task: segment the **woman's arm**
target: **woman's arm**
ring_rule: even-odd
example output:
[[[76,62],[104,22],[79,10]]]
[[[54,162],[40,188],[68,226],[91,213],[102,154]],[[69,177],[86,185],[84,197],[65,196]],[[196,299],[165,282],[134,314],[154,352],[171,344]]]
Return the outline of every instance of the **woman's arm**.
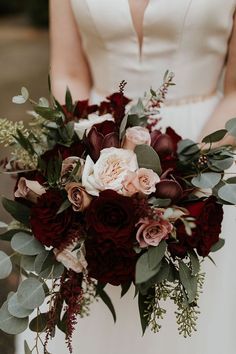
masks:
[[[75,21],[70,2],[69,0],[50,0],[50,69],[52,88],[52,92],[59,102],[64,103],[66,88],[68,86],[74,99],[85,99],[89,97],[92,82],[88,64],[85,56],[83,52],[81,40],[79,33],[78,26]]]
[[[229,42],[229,46],[225,77],[224,86],[224,96],[215,110],[213,114],[205,126],[201,134],[201,138],[207,135],[216,130],[224,128],[225,123],[230,119],[236,117],[236,14],[234,17],[234,24],[231,37]],[[227,135],[225,138],[221,140],[220,145],[229,144],[236,145],[236,139]]]

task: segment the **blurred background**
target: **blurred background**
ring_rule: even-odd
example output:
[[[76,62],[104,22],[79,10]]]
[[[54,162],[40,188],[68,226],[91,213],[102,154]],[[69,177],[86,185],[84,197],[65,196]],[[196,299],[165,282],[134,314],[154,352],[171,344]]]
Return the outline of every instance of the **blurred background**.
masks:
[[[48,0],[0,0],[0,117],[15,120],[28,120],[26,110],[31,108],[26,105],[20,106],[12,103],[12,97],[19,93],[22,86],[27,87],[31,97],[37,99],[42,96],[47,97],[48,93],[49,51],[48,44]],[[14,337],[5,334],[0,331],[0,354],[15,354],[14,348],[15,344]],[[17,283],[17,273],[6,280],[0,282],[0,304],[4,301],[9,290],[15,288]],[[0,175],[0,195],[11,198],[14,184],[14,179],[4,175]],[[0,221],[9,221],[8,217],[0,205]],[[0,249],[4,249],[5,252],[10,252],[6,242],[0,241]],[[0,159],[4,158],[8,152],[1,148],[0,151]]]

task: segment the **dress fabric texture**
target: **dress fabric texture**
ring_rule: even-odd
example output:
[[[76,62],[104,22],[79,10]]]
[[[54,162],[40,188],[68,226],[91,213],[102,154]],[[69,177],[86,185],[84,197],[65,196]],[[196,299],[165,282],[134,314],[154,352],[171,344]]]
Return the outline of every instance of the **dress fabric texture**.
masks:
[[[175,87],[170,88],[166,104],[161,111],[160,127],[172,126],[183,138],[198,139],[200,132],[221,98],[218,88],[220,78],[222,74],[233,24],[233,17],[236,6],[236,0],[150,0],[145,12],[143,24],[143,41],[141,49],[133,24],[128,0],[71,0],[74,15],[80,30],[84,50],[90,66],[94,85],[91,97],[91,101],[97,101],[117,90],[119,83],[123,80],[127,81],[126,96],[136,99],[151,87],[158,88],[167,69],[175,73]],[[189,339],[185,339],[178,335],[174,312],[175,308],[172,303],[166,302],[167,315],[163,321],[160,333],[156,335],[149,331],[142,338],[137,302],[133,300],[134,288],[129,290],[128,296],[120,300],[120,287],[107,286],[107,290],[114,304],[117,314],[117,323],[114,325],[110,312],[101,301],[92,305],[90,317],[79,320],[73,343],[74,354],[190,354],[236,354],[235,324],[236,318],[236,282],[235,278],[236,260],[235,254],[236,244],[236,213],[234,207],[226,206],[222,234],[226,241],[225,247],[214,256],[217,267],[207,260],[204,268],[207,273],[204,289],[200,302],[201,312],[198,323],[198,331]],[[63,335],[58,334],[55,341],[49,345],[49,351],[53,354],[65,354],[67,351]],[[22,340],[18,340],[18,354],[22,354]]]

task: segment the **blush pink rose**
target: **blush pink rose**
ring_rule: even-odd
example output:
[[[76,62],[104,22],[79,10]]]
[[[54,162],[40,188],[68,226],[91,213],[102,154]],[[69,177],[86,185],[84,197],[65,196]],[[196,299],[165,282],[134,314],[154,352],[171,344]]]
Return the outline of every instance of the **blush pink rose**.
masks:
[[[124,149],[134,150],[137,145],[141,145],[143,144],[150,145],[151,143],[151,137],[149,132],[148,129],[145,128],[140,126],[133,126],[135,127],[128,128],[126,131],[125,138],[123,146]]]
[[[156,185],[160,180],[159,176],[153,171],[154,170],[143,168],[141,168],[134,172],[129,171],[126,175],[123,181],[123,194],[127,196],[130,196],[138,192],[143,194],[145,195],[149,195],[154,192],[156,191]]]
[[[17,186],[17,190],[15,191],[14,196],[18,198],[24,198],[34,203],[37,203],[37,199],[43,194],[47,192],[46,191],[45,188],[37,181],[33,181],[25,179],[27,178],[21,177],[18,182]]]
[[[166,239],[170,236],[169,235],[173,228],[173,225],[168,221],[161,218],[160,218],[156,220],[148,219],[150,218],[146,217],[141,219],[140,220],[136,225],[137,227],[139,224],[139,228],[136,235],[136,238],[141,248],[144,248],[150,246],[158,246],[161,241]]]

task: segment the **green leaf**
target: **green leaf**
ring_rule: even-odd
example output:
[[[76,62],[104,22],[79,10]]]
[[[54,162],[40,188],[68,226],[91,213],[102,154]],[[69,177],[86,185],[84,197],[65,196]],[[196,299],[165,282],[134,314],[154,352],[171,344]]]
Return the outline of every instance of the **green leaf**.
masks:
[[[46,313],[40,313],[38,316],[32,319],[29,325],[29,327],[31,331],[40,333],[44,332],[47,327],[47,322],[49,317],[48,315],[50,314]]]
[[[142,328],[143,336],[145,332],[147,327],[148,327],[148,320],[147,316],[145,316],[147,310],[148,304],[148,297],[151,295],[153,295],[154,289],[150,289],[148,293],[149,294],[144,295],[139,292],[138,295],[138,303],[140,318],[140,320]]]
[[[35,153],[33,146],[30,141],[29,138],[30,137],[26,138],[18,128],[17,131],[17,135],[13,135],[16,140],[21,146],[24,149],[31,155],[34,155]]]
[[[17,318],[13,316],[9,313],[8,308],[7,302],[5,302],[1,308],[0,311],[0,329],[6,333],[14,335],[20,334],[26,330],[28,326],[28,317],[24,318]]]
[[[140,292],[144,295],[147,294],[150,289],[151,288],[156,284],[160,283],[163,281],[168,279],[170,270],[170,266],[168,262],[164,259],[163,259],[159,267],[157,268],[159,269],[156,275],[155,275],[147,281],[144,283],[138,284],[138,288]]]
[[[154,269],[158,267],[159,264],[162,260],[164,256],[166,251],[167,245],[166,241],[162,240],[158,246],[154,247],[149,247],[148,250],[148,257],[149,267],[150,269]]]
[[[199,259],[195,251],[193,250],[189,252],[189,256],[190,258],[192,271],[191,274],[194,275],[198,274],[200,270],[200,264]]]
[[[30,310],[23,307],[22,306],[19,302],[17,297],[17,293],[14,293],[11,297],[8,302],[8,310],[11,315],[18,318],[23,318],[27,317],[31,314],[33,310]]]
[[[13,97],[12,100],[13,103],[18,104],[23,104],[27,102],[25,101],[27,101],[29,97],[29,93],[27,89],[24,87],[22,87],[21,90],[21,94]]]
[[[139,168],[144,168],[151,169],[159,175],[161,175],[162,169],[161,171],[161,166],[159,157],[155,150],[150,146],[146,145],[137,145],[135,149],[135,154],[136,152]]]
[[[192,178],[191,183],[195,186],[199,188],[212,188],[218,184],[220,182],[221,178],[221,174],[219,173],[212,172],[208,172],[206,173],[202,173],[197,176]]]
[[[232,204],[236,205],[236,184],[226,184],[218,190],[218,196],[222,199]]]
[[[195,300],[197,293],[197,279],[196,277],[192,275],[192,273],[190,269],[183,261],[179,261],[179,270],[180,280],[182,284],[186,291],[188,298],[189,303],[191,303]]]
[[[4,279],[8,277],[11,273],[12,269],[12,263],[10,257],[4,252],[0,250],[0,279]]]
[[[226,129],[220,129],[222,130],[218,130],[213,133],[210,134],[203,138],[202,141],[204,143],[210,143],[217,142],[221,140],[226,135],[227,131]]]
[[[114,307],[110,298],[104,290],[99,290],[98,296],[99,294],[99,296],[109,309],[110,310],[113,317],[114,322],[116,322],[116,313]]]
[[[6,211],[11,214],[12,217],[16,220],[27,226],[29,226],[30,210],[29,208],[22,204],[18,202],[10,200],[4,197],[2,199],[2,204]]]
[[[121,284],[122,291],[121,292],[121,297],[122,297],[127,293],[131,286],[132,282],[128,282],[124,284]]]
[[[61,123],[63,122],[64,116],[61,111],[56,110],[48,107],[36,106],[34,108],[35,112],[41,116],[42,117],[48,120],[55,121]]]
[[[35,256],[31,256],[23,255],[21,258],[20,264],[21,268],[22,268],[26,271],[30,271],[29,272],[36,270],[34,268],[35,259]]]
[[[193,141],[189,139],[184,139],[180,141],[179,141],[177,145],[177,151],[178,155],[194,155],[200,151],[198,145]]]
[[[227,122],[225,126],[225,127],[230,135],[236,137],[236,118],[233,118],[228,121]]]
[[[215,252],[219,250],[224,246],[225,242],[225,240],[221,238],[217,241],[219,242],[217,242],[212,246],[210,251],[213,252]]]
[[[161,267],[161,262],[155,269],[151,269],[149,265],[149,259],[148,252],[145,252],[144,254],[140,256],[136,264],[136,268],[135,281],[136,284],[140,284],[146,282],[157,274]]]
[[[208,164],[209,168],[215,171],[223,171],[231,167],[234,162],[234,158],[232,157],[225,157],[227,158],[219,159],[210,159],[209,163]]]
[[[125,132],[126,127],[128,118],[128,114],[126,114],[122,120],[120,126],[120,130],[119,135],[121,140]]]
[[[11,240],[15,234],[21,232],[25,232],[25,230],[23,229],[11,229],[2,234],[0,234],[0,240],[3,241],[11,241]]]
[[[20,304],[22,306],[27,309],[31,310],[41,306],[44,301],[45,297],[45,293],[44,292],[42,283],[38,280],[33,278],[29,278],[25,280],[19,285],[19,287],[17,293],[17,297]]]
[[[62,204],[57,212],[57,215],[63,212],[70,207],[71,207],[71,204],[69,200],[67,198]]]
[[[73,110],[73,102],[71,93],[68,87],[67,86],[65,99],[66,105],[66,109],[67,107],[68,112],[72,112]]]
[[[25,255],[29,255],[31,256],[36,255],[40,253],[44,250],[44,248],[40,242],[31,235],[28,234],[28,233],[20,232],[16,234],[12,237],[11,243],[11,247],[16,251],[21,254]]]
[[[24,351],[25,353],[23,354],[32,354],[32,351],[30,349],[26,340],[24,340]]]

